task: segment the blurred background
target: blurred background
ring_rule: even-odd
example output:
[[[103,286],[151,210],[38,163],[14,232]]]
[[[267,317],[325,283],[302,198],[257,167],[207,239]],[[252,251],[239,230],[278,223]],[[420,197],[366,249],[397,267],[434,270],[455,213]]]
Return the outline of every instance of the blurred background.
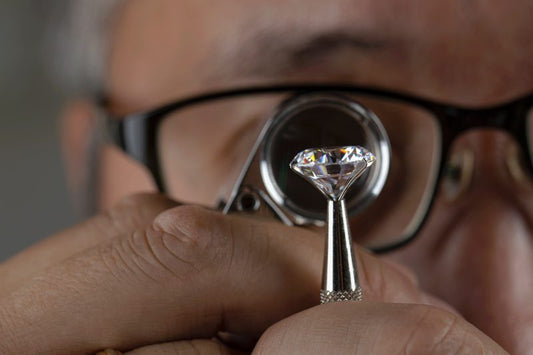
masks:
[[[54,83],[46,57],[52,54],[45,36],[50,24],[50,13],[63,7],[65,0],[0,0],[0,185],[0,225],[2,229],[0,236],[0,262],[29,245],[75,222],[77,218],[69,201],[61,156],[58,122],[59,113],[68,93],[64,92]]]

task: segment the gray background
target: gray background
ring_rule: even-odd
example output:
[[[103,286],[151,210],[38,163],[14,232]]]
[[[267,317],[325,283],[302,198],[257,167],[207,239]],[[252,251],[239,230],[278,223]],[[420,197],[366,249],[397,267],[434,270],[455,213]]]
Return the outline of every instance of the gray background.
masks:
[[[35,0],[0,0],[0,224],[1,228],[0,241],[0,261],[40,239],[49,235],[73,223],[77,218],[69,201],[62,164],[59,139],[58,119],[60,110],[67,94],[56,85],[47,71],[45,56],[50,55],[49,47],[44,37],[45,31],[50,25],[49,12],[51,8],[61,6],[64,1],[54,0],[41,1]]]

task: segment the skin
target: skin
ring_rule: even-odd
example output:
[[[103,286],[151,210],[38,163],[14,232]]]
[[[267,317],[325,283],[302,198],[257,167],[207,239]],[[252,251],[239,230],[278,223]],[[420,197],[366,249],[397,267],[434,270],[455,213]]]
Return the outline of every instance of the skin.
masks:
[[[416,241],[403,249],[380,258],[355,247],[366,303],[343,302],[316,307],[322,263],[322,236],[308,230],[237,216],[226,216],[195,206],[185,206],[153,193],[124,197],[138,191],[154,189],[145,170],[109,146],[103,151],[101,185],[102,214],[51,237],[0,265],[0,353],[88,353],[110,348],[137,353],[234,353],[251,339],[255,353],[383,353],[438,354],[461,353],[527,353],[533,346],[533,286],[530,275],[533,261],[530,204],[532,189],[529,177],[509,168],[505,161],[516,159],[513,140],[498,131],[470,131],[455,142],[454,152],[469,151],[474,157],[468,178],[452,193],[442,187],[429,220]],[[323,82],[340,80],[394,89],[460,105],[478,107],[502,102],[533,90],[533,43],[529,40],[532,6],[525,2],[464,2],[306,1],[303,10],[301,1],[174,1],[131,1],[116,15],[106,87],[112,101],[111,109],[116,115],[148,109],[183,95],[247,84],[302,80]],[[317,31],[336,31],[340,28],[355,30],[365,46],[345,46],[317,54],[308,48],[296,67],[283,55]],[[247,37],[260,30],[276,39],[259,52],[267,61],[256,58]],[[66,121],[92,116],[84,104],[71,108]],[[221,330],[231,334],[225,344],[212,339]],[[274,51],[282,42],[284,51]]]

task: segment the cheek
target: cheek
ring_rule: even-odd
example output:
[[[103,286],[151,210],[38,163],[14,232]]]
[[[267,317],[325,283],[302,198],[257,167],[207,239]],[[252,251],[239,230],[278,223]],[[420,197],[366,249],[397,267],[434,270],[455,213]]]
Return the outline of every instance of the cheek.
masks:
[[[155,192],[157,189],[147,169],[134,161],[123,153],[118,148],[106,145],[102,148],[100,158],[99,174],[97,182],[98,186],[97,194],[98,192],[99,210],[107,209],[115,204],[122,198],[128,195],[141,192]]]

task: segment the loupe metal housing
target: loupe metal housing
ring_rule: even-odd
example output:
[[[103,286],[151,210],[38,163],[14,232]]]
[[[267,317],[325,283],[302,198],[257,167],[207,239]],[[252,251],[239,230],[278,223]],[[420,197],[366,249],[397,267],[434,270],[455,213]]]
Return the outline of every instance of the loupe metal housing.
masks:
[[[289,163],[297,153],[307,148],[358,145],[365,147],[376,156],[377,163],[357,181],[345,198],[349,216],[363,209],[379,195],[385,184],[389,170],[391,151],[389,139],[384,128],[376,115],[351,98],[338,94],[316,92],[300,94],[286,99],[274,110],[258,138],[224,209],[225,213],[234,212],[247,213],[268,217],[276,217],[289,225],[311,225],[324,226],[326,219],[326,210],[322,195],[317,190],[290,171]]]

